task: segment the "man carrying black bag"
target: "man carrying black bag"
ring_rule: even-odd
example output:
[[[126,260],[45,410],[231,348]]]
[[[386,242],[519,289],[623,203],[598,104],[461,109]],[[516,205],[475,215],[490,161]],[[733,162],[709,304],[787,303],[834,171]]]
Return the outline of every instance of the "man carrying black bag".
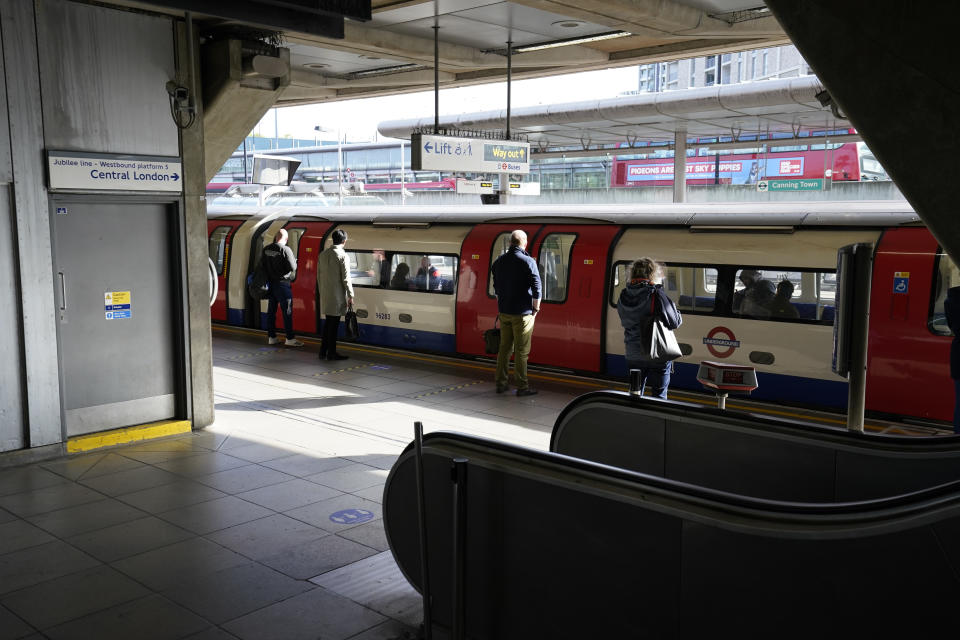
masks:
[[[292,250],[287,246],[288,234],[287,229],[282,229],[276,234],[274,243],[264,247],[259,267],[264,270],[269,286],[269,299],[267,315],[268,343],[273,345],[279,343],[276,333],[276,311],[280,309],[286,334],[284,346],[299,347],[304,344],[295,338],[292,316],[293,297],[290,284],[296,275],[297,262]]]
[[[679,356],[679,352],[669,355],[659,354],[655,360],[651,358],[651,351],[657,351],[657,346],[650,343],[660,327],[653,326],[656,321],[661,322],[663,331],[671,331],[679,327],[682,321],[681,314],[659,284],[655,284],[654,280],[660,277],[660,267],[652,258],[642,257],[631,265],[630,279],[625,289],[621,293],[616,307],[624,329],[625,354],[628,370],[637,369],[641,370],[640,394],[648,382],[654,397],[666,399],[672,370],[672,361],[664,358]]]

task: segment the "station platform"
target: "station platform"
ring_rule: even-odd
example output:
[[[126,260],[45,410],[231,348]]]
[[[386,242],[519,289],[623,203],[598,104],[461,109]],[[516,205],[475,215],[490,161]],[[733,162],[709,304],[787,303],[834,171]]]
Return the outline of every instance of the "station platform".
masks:
[[[323,638],[368,640],[413,637],[422,616],[420,596],[400,573],[389,550],[382,523],[381,498],[385,479],[397,455],[413,440],[413,422],[422,421],[425,431],[454,430],[547,450],[554,419],[573,398],[592,389],[626,386],[541,372],[530,374],[539,395],[521,398],[494,392],[492,364],[341,344],[344,361],[319,361],[315,341],[300,349],[266,345],[263,335],[217,327],[214,332],[216,422],[202,431],[114,447],[0,470],[0,638],[94,638],[221,639]],[[926,435],[929,431],[873,422],[871,429]],[[670,396],[710,403],[710,396],[679,392]],[[798,416],[791,410],[758,406],[754,409]]]

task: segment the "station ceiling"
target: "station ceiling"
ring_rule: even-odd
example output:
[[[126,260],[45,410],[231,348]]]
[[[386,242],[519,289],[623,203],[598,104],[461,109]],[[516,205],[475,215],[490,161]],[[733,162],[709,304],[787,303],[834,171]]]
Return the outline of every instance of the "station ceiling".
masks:
[[[441,89],[501,81],[507,76],[507,42],[511,43],[512,78],[516,80],[789,44],[789,39],[760,0],[371,0],[245,0],[227,3],[213,0],[155,0],[148,2],[120,1],[115,4],[181,15],[189,9],[201,34],[233,27],[253,27],[282,34],[282,45],[290,50],[291,83],[281,94],[276,106],[304,105],[433,89],[436,69]],[[438,49],[435,63],[435,31]]]

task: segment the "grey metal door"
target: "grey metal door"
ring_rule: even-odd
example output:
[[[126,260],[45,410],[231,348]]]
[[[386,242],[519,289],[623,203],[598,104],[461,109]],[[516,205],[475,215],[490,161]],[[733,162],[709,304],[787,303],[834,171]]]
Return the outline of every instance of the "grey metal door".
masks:
[[[67,437],[170,418],[176,413],[177,360],[175,356],[176,309],[171,272],[175,254],[171,245],[172,213],[167,205],[69,202],[53,202],[56,258],[55,285],[59,317],[64,410]]]

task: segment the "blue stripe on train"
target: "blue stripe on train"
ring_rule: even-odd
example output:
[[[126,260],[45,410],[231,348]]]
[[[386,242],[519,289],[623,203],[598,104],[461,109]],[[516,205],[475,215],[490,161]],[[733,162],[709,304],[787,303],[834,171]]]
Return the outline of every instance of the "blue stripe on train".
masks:
[[[848,384],[843,381],[834,381],[757,371],[758,388],[749,395],[752,399],[775,401],[789,401],[828,407],[845,408],[847,403]],[[686,389],[702,391],[704,387],[695,379],[700,363],[675,362],[670,388]],[[610,375],[627,378],[627,373],[625,357],[621,355],[607,354],[606,359],[607,371]]]
[[[227,308],[227,323],[233,325],[240,326],[244,326],[244,316],[245,314],[244,309]]]

